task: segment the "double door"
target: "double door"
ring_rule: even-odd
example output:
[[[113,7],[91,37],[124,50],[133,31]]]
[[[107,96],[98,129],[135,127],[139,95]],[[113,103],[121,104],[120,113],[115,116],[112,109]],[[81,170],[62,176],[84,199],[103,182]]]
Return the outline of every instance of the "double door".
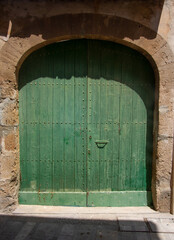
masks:
[[[154,93],[154,82],[152,69],[146,59],[138,53],[128,48],[118,44],[101,41],[85,40],[75,40],[49,45],[35,52],[28,57],[21,68],[19,81],[20,125],[20,152],[21,176],[20,203],[27,204],[60,205],[73,206],[138,206],[151,204],[151,194],[150,190],[151,180],[152,140],[153,111]]]

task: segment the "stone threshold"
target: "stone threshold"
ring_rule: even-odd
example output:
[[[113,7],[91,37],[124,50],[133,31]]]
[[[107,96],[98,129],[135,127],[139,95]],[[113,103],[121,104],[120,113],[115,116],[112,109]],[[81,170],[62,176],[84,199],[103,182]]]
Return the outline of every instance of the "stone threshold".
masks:
[[[13,211],[12,215],[33,216],[37,216],[42,217],[40,216],[53,217],[69,218],[78,219],[109,219],[109,220],[118,218],[120,216],[125,216],[132,219],[136,218],[136,219],[140,217],[141,218],[174,218],[174,215],[172,215],[168,213],[161,213],[156,211],[149,207],[74,207],[54,206],[50,206],[30,205],[18,205],[18,206],[15,211]]]

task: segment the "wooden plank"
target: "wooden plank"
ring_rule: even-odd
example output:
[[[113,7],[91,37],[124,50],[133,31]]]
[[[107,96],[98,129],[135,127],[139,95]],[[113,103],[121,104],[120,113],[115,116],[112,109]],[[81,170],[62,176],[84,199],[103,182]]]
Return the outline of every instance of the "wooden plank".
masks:
[[[74,191],[75,185],[75,166],[74,168],[75,160],[75,154],[74,147],[75,149],[74,143],[75,145],[74,136],[74,115],[75,111],[74,100],[74,48],[74,42],[70,42],[65,48],[65,56],[64,60],[65,74],[65,85],[64,89],[65,93],[65,99],[64,120],[64,127],[65,131],[64,142],[64,150],[65,148],[64,157],[64,171],[65,177],[64,175],[65,181],[65,191]]]
[[[81,191],[85,192],[86,190],[86,150],[87,118],[87,42],[88,41],[85,40],[81,41],[76,41],[75,44],[75,63],[74,82],[75,86],[74,91],[74,104],[75,110],[74,115],[75,113],[74,125],[75,155],[75,191]]]
[[[56,51],[54,51],[54,75],[55,77],[53,89],[53,110],[54,108],[53,115],[53,161],[54,165],[53,172],[53,190],[56,191],[64,191],[64,167],[63,163],[64,159],[64,150],[65,152],[64,145],[64,105],[65,100],[64,93],[65,95],[64,86],[64,45],[60,44],[56,44]]]
[[[142,88],[144,85],[143,80],[144,82],[143,74],[144,76],[143,69],[144,67],[141,61],[141,59],[136,58],[133,63],[133,68],[137,67],[136,68],[136,70],[133,75],[134,79],[134,87],[135,91],[133,93],[133,107],[132,112],[133,120],[132,118],[133,126],[132,125],[133,133],[133,137],[134,141],[132,143],[132,150],[133,154],[132,159],[133,166],[131,170],[131,176],[136,176],[136,178],[131,177],[131,185],[132,189],[145,190],[146,190],[146,136],[147,116],[147,112],[146,107],[143,100],[145,94],[144,93],[144,87]],[[140,81],[141,78],[141,83]]]
[[[132,130],[131,126],[132,116],[132,110],[131,112],[132,106],[132,93],[130,89],[125,85],[122,85],[120,104],[120,142],[119,161],[119,174],[121,177],[119,180],[119,190],[128,190],[129,188],[129,174],[131,154],[131,136]]]
[[[113,158],[112,167],[112,191],[120,190],[119,189],[119,177],[120,179],[119,172],[119,160],[120,154],[119,156],[120,148],[120,104],[121,86],[120,81],[121,83],[122,70],[121,72],[122,67],[122,63],[120,60],[120,55],[118,51],[117,53],[117,49],[115,45],[114,52],[114,60],[113,58],[114,66],[114,71],[113,76],[115,81],[114,82],[112,87],[111,87],[113,90],[113,94],[112,98],[113,106],[111,110],[113,113],[112,128],[109,130],[112,131],[112,135],[111,135],[113,140],[112,152],[112,160]],[[108,103],[108,105],[112,105],[110,104]]]
[[[88,46],[88,147],[87,170],[87,191],[90,191],[99,190],[100,185],[99,158],[99,153],[100,149],[97,146],[95,142],[96,140],[100,140],[100,105],[100,87],[97,85],[101,82],[99,81],[100,71],[100,48],[97,41],[89,41]],[[92,137],[91,139],[89,138]]]
[[[28,78],[26,88],[26,118],[27,116],[26,123],[27,135],[26,144],[27,146],[26,151],[27,157],[26,155],[27,165],[26,163],[27,170],[28,190],[32,190],[34,191],[38,188],[37,179],[38,171],[37,164],[39,156],[38,139],[38,117],[37,112],[38,106],[37,87],[37,81],[33,80],[34,78],[35,69],[34,68],[31,72],[33,58],[31,58],[29,62],[28,72],[27,76]],[[31,78],[33,81],[32,81],[28,82]]]
[[[111,170],[110,168],[112,161],[110,157],[110,152],[109,150],[111,149],[112,141],[110,138],[108,140],[108,133],[112,117],[112,115],[108,116],[108,107],[109,107],[113,108],[112,107],[111,101],[112,102],[110,94],[111,94],[110,89],[110,80],[111,82],[113,76],[112,73],[112,64],[110,67],[111,60],[112,58],[111,51],[109,51],[106,44],[101,44],[105,46],[103,46],[102,51],[100,48],[100,74],[100,81],[99,85],[100,89],[100,105],[99,103],[100,111],[100,140],[107,140],[108,142],[104,147],[99,149],[99,153],[100,181],[100,186],[99,190],[102,191],[107,191],[111,190]],[[109,58],[107,57],[111,57],[111,59]],[[109,113],[112,114],[112,112]],[[108,105],[109,102],[109,106]]]
[[[25,69],[22,68],[21,72],[20,70],[19,87],[20,85],[19,97],[19,117],[20,121],[19,128],[20,135],[19,139],[20,141],[20,162],[21,180],[22,178],[21,184],[21,188],[26,190],[27,188],[28,183],[27,178],[27,136],[27,129],[26,125],[27,117],[27,87],[25,85],[27,80],[26,77],[26,69]],[[24,88],[21,86],[25,86]]]
[[[120,100],[120,157],[121,169],[122,181],[120,181],[121,185],[120,186],[122,190],[129,190],[130,188],[131,177],[135,177],[134,176],[130,176],[130,173],[132,165],[131,161],[132,155],[132,140],[133,142],[132,133],[132,119],[133,99],[132,101],[133,95],[132,85],[133,86],[132,70],[133,72],[131,60],[132,56],[127,55],[126,54],[122,59],[122,94]]]
[[[143,100],[145,104],[147,111],[147,116],[146,135],[146,189],[150,190],[151,189],[152,169],[152,165],[153,147],[152,149],[153,143],[153,139],[152,135],[153,131],[154,111],[155,87],[155,81],[152,81],[152,76],[154,79],[154,74],[153,70],[150,65],[146,59],[143,60],[144,70],[144,74],[143,78],[144,82],[144,93],[147,92],[148,92],[148,94],[144,94]]]
[[[33,205],[41,205],[60,206],[86,206],[86,193],[84,192],[41,192],[40,193],[36,192],[23,191],[19,193],[19,200],[21,204],[28,205],[28,204]]]
[[[49,67],[48,62],[47,55],[43,55],[43,59],[45,59],[43,66],[43,76],[41,80],[40,81],[40,107],[39,111],[40,117],[40,186],[39,191],[48,191],[48,188],[51,192],[52,190],[52,79],[47,77],[49,73]]]
[[[94,192],[90,192],[88,198],[88,206],[93,207],[99,206],[101,207],[105,206],[106,207],[114,207],[133,206],[144,206],[149,205],[152,203],[151,192],[143,191],[108,191],[100,192],[92,191]]]
[[[134,141],[132,137],[132,120],[133,98],[133,94],[134,94],[132,90],[133,85],[133,81],[132,72],[133,72],[131,60],[132,56],[127,54],[122,57],[122,82],[121,87],[122,91],[120,99],[120,174],[123,175],[120,184],[121,189],[119,187],[119,190],[129,190],[130,189],[131,177],[135,178],[134,176],[130,174],[132,167],[133,163],[132,162],[132,141]]]
[[[144,189],[143,186],[145,182],[146,184],[146,157],[145,153],[146,149],[146,135],[147,115],[147,110],[143,100],[144,96],[144,89],[141,87],[145,85],[144,84],[143,70],[144,67],[142,63],[141,59],[136,59],[134,62],[134,68],[137,67],[137,69],[135,73],[134,74],[134,88],[136,89],[136,93],[134,95],[134,105],[133,114],[134,120],[133,118],[134,126],[134,130],[136,133],[136,139],[135,137],[136,145],[136,149],[134,150],[136,154],[135,159],[135,164],[136,164],[135,168],[136,172],[135,174],[137,179],[135,185],[136,189],[146,190],[146,185]],[[140,82],[140,78],[141,80],[141,85]]]
[[[28,164],[28,174],[30,177],[30,181],[31,189],[34,191],[39,189],[39,163],[40,153],[39,136],[40,126],[39,122],[40,120],[38,111],[40,103],[39,100],[39,79],[36,79],[36,77],[40,68],[39,64],[36,57],[34,55],[30,60],[29,71],[28,76],[28,80],[32,79],[32,81],[29,81],[27,85],[27,95],[28,93],[27,102],[27,141],[28,149],[27,147],[27,152],[28,158],[27,156]],[[38,63],[33,66],[33,62],[37,62]]]

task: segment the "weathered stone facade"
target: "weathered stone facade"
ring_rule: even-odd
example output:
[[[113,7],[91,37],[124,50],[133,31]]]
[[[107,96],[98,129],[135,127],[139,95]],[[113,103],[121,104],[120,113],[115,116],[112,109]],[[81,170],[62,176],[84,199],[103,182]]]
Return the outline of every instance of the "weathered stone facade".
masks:
[[[0,164],[0,211],[5,212],[12,211],[18,203],[18,194],[20,182],[19,137],[18,96],[18,72],[22,63],[30,53],[39,48],[51,43],[64,40],[81,38],[98,39],[107,40],[120,43],[135,49],[147,57],[151,64],[154,70],[156,78],[156,96],[154,128],[154,145],[153,168],[152,189],[154,206],[156,210],[167,212],[171,210],[172,197],[171,192],[172,186],[171,181],[172,165],[173,143],[174,98],[174,0],[169,0],[145,1],[141,0],[109,1],[100,0],[90,1],[72,1],[68,0],[60,1],[53,1],[49,0],[35,1],[30,0],[8,1],[3,0],[0,4],[1,13],[0,22],[0,147],[1,151]],[[10,20],[12,24],[12,29],[11,34],[9,29],[9,38],[6,36]]]

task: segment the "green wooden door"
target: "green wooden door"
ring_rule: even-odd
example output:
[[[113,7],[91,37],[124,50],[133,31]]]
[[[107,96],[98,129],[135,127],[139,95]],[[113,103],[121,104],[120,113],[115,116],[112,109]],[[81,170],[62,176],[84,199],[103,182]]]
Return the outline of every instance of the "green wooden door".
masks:
[[[20,203],[27,204],[90,206],[138,206],[151,204],[151,194],[150,190],[151,184],[152,140],[154,92],[154,79],[152,70],[146,59],[138,53],[128,48],[118,44],[101,41],[84,39],[52,44],[31,54],[21,67],[19,81],[19,100],[20,106],[19,110],[20,126],[20,152],[21,174]]]
[[[154,85],[153,73],[151,67],[145,58],[138,53],[126,47],[112,43],[96,41],[90,41],[88,44],[88,131],[88,147],[89,151],[87,163],[87,178],[88,206],[138,206],[151,204],[151,177],[152,147],[153,143],[152,139],[153,123]]]

